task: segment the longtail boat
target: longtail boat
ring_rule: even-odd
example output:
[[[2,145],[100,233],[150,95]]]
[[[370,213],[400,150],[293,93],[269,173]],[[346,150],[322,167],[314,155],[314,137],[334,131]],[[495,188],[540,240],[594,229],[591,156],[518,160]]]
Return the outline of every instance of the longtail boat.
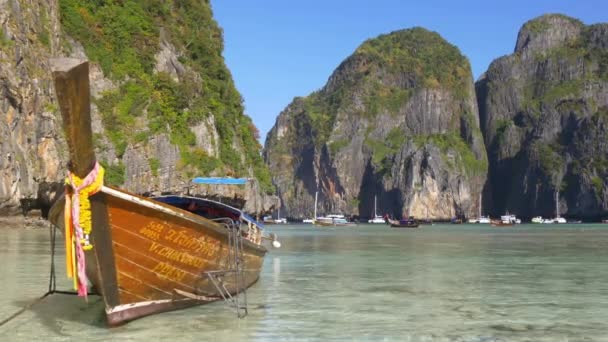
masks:
[[[418,228],[419,224],[417,221],[413,220],[394,220],[387,217],[385,219],[387,224],[388,224],[393,228]]]
[[[69,149],[69,175],[65,193],[52,207],[49,216],[50,221],[65,232],[66,254],[66,266],[80,295],[87,297],[88,286],[92,286],[103,298],[108,325],[114,326],[148,315],[194,306],[222,299],[232,299],[238,312],[244,308],[237,295],[256,282],[259,276],[267,249],[262,244],[262,240],[272,240],[274,246],[279,245],[275,235],[267,236],[263,234],[263,226],[237,208],[206,199],[183,196],[166,196],[153,199],[139,196],[117,188],[101,185],[103,170],[96,161],[92,143],[88,62],[64,58],[52,60],[53,75],[56,93],[63,120],[63,126]]]

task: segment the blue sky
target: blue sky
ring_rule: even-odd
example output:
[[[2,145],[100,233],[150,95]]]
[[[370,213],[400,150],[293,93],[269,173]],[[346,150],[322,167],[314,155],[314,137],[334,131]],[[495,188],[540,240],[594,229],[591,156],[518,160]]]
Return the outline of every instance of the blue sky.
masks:
[[[322,87],[336,67],[367,39],[396,30],[419,26],[438,32],[447,41],[457,46],[470,61],[475,80],[484,72],[494,59],[513,52],[519,28],[527,21],[545,13],[562,13],[579,19],[586,24],[608,22],[608,0],[537,0],[483,1],[429,0],[415,1],[379,0],[211,0],[214,16],[224,31],[224,56],[228,67],[231,71],[237,87],[245,101],[245,111],[253,120],[260,131],[262,144],[266,135],[274,124],[279,113],[297,96],[305,96]]]

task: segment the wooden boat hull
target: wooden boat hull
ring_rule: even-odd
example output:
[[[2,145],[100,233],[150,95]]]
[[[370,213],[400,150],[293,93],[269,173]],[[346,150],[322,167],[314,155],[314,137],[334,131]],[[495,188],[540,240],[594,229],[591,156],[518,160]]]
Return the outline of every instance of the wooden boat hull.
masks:
[[[229,263],[229,231],[225,226],[189,212],[169,205],[112,188],[104,187],[101,192],[91,197],[94,223],[91,237],[94,248],[86,253],[86,267],[88,279],[103,297],[108,324],[113,326],[147,315],[184,308],[221,299],[220,294],[204,272],[226,270]],[[243,253],[244,271],[239,282],[231,275],[225,274],[224,281],[230,294],[244,289],[257,282],[267,249],[243,238]],[[59,200],[51,210],[50,221],[63,230],[63,200]]]

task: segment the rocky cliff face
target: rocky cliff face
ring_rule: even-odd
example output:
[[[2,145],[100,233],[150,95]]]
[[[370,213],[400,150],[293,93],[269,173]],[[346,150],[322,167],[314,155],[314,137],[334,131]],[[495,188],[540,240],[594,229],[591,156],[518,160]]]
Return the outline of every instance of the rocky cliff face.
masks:
[[[51,51],[58,45],[58,30],[57,3],[44,1],[1,1],[0,6],[0,20],[2,24],[0,34],[0,108],[2,120],[0,121],[0,209],[2,213],[17,212],[22,208],[37,207],[49,203],[61,186],[58,183],[64,174],[64,166],[65,144],[62,140],[55,102],[53,98],[53,87],[48,70]]]
[[[259,153],[261,147],[256,139],[257,129],[243,112],[241,100],[221,55],[223,47],[221,30],[213,20],[209,2],[183,1],[171,5],[161,1],[142,1],[102,4],[81,0],[0,0],[0,116],[0,211],[12,213],[32,209],[46,209],[62,188],[62,181],[65,176],[67,154],[49,68],[49,57],[60,56],[90,59],[93,127],[97,157],[107,168],[106,182],[139,193],[155,194],[188,192],[226,200],[245,206],[245,210],[258,213],[270,210],[276,203],[268,172]],[[208,188],[190,185],[191,176],[247,176],[253,180],[245,187],[222,187]]]
[[[487,203],[496,215],[507,210],[523,216],[543,215],[548,216],[555,215],[555,194],[559,190],[559,210],[562,215],[597,218],[608,213],[608,186],[606,179],[608,170],[608,24],[586,26],[577,20],[561,15],[546,15],[525,23],[519,33],[514,54],[496,59],[476,84],[479,103],[480,119],[490,162],[489,184],[492,194]]]
[[[405,214],[421,217],[449,218],[457,214],[471,215],[477,212],[478,196],[485,181],[487,163],[483,141],[479,127],[477,106],[469,63],[454,46],[450,45],[437,34],[420,28],[394,32],[366,41],[336,69],[322,89],[304,98],[296,98],[279,116],[266,141],[265,158],[282,201],[283,213],[291,217],[312,217],[315,193],[319,193],[319,213],[339,212],[367,217],[373,216],[374,196],[378,197],[378,213]]]

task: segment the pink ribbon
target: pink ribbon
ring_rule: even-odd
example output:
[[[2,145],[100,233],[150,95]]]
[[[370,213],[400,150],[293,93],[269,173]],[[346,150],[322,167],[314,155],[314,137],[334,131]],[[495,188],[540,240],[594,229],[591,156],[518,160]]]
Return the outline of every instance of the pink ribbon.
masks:
[[[70,185],[73,190],[72,201],[72,217],[76,238],[77,271],[78,277],[78,295],[87,298],[87,291],[88,279],[86,275],[86,267],[84,250],[81,242],[84,238],[84,233],[79,221],[80,213],[79,192],[94,182],[99,171],[99,163],[96,162],[94,167],[84,179],[81,185],[75,188],[71,172],[69,173]]]

